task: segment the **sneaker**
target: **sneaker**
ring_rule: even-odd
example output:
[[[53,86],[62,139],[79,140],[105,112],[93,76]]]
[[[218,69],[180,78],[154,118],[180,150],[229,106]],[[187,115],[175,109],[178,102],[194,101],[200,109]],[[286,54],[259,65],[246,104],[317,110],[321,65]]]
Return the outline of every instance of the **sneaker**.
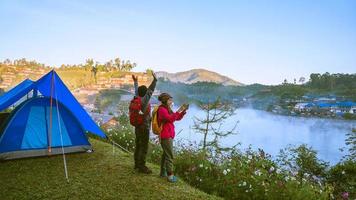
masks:
[[[168,177],[168,182],[175,183],[178,181],[177,177],[173,175],[169,176]]]
[[[151,174],[152,173],[152,169],[151,171],[148,167],[144,166],[140,168],[139,167],[138,172],[147,174]]]

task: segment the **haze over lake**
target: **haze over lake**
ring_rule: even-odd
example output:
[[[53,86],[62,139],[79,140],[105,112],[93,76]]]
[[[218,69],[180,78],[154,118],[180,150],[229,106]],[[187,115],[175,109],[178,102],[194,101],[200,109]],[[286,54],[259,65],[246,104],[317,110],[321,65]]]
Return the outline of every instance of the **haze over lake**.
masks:
[[[246,148],[251,144],[253,149],[261,148],[266,152],[274,156],[278,154],[281,149],[286,147],[290,144],[295,145],[306,144],[316,150],[319,158],[332,164],[336,164],[342,157],[345,153],[338,149],[345,147],[346,134],[351,131],[352,127],[356,127],[356,121],[348,121],[317,118],[311,118],[284,116],[272,114],[267,112],[248,108],[242,108],[237,110],[235,115],[226,120],[223,126],[227,129],[233,127],[236,121],[239,121],[236,130],[238,134],[229,136],[220,141],[225,146],[231,146],[239,142],[243,144],[238,148]],[[193,120],[194,116],[204,116],[204,112],[193,106],[182,121],[176,123],[177,140],[188,141],[194,141],[199,142],[203,139],[202,134],[196,133],[192,128],[194,123]]]

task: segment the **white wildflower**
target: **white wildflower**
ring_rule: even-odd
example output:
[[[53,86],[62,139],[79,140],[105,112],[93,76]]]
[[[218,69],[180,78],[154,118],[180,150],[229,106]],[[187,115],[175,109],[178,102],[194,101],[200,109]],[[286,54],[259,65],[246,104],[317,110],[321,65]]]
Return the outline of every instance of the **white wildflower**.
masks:
[[[227,171],[228,172],[232,171],[228,168]]]
[[[199,167],[202,168],[204,167],[203,164],[200,164]]]
[[[269,169],[270,174],[271,173],[276,169],[273,167],[273,166]]]
[[[342,171],[342,175],[346,174],[345,173],[345,171]]]
[[[252,159],[252,155],[248,155],[248,159],[251,160]]]
[[[292,171],[292,175],[294,176],[298,175],[298,171]]]
[[[285,178],[286,183],[288,180],[289,182],[289,177],[287,175]]]
[[[257,176],[261,176],[262,174],[260,170],[256,170],[254,174]]]
[[[242,186],[246,186],[246,182],[244,182],[243,181]]]
[[[280,168],[279,170],[278,168],[276,171],[277,174],[280,174],[281,172]]]
[[[227,170],[224,169],[223,172],[224,175],[227,175],[228,171],[227,173]]]

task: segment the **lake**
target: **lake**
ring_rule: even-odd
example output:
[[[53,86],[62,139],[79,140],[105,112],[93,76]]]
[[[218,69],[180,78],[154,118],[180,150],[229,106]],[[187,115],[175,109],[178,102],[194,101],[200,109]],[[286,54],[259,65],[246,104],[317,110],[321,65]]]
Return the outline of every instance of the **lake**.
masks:
[[[241,108],[236,110],[236,114],[225,121],[224,126],[226,130],[233,127],[236,121],[239,121],[236,131],[238,134],[229,136],[221,140],[221,144],[225,146],[231,146],[241,141],[241,148],[246,149],[250,144],[254,150],[261,148],[266,152],[274,156],[278,154],[280,149],[287,147],[290,144],[295,145],[306,144],[318,152],[318,158],[328,162],[335,164],[346,154],[338,149],[345,147],[346,133],[351,132],[352,127],[356,128],[356,122],[330,119],[297,117],[276,115],[265,111],[256,110],[248,108]],[[204,116],[204,113],[196,107],[191,107],[183,120],[175,123],[177,136],[175,140],[188,141],[194,141],[199,143],[203,139],[203,135],[195,132],[192,128],[194,123],[193,120],[195,116],[200,117]]]

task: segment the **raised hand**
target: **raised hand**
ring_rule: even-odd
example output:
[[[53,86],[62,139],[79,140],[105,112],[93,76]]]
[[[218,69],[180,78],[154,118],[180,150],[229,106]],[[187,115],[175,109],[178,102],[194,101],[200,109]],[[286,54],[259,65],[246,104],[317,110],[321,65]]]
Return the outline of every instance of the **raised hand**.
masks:
[[[132,75],[132,79],[136,82],[138,80],[138,76],[135,76],[133,73]]]
[[[157,77],[156,74],[152,71],[152,75],[155,81],[156,79],[157,81]]]

